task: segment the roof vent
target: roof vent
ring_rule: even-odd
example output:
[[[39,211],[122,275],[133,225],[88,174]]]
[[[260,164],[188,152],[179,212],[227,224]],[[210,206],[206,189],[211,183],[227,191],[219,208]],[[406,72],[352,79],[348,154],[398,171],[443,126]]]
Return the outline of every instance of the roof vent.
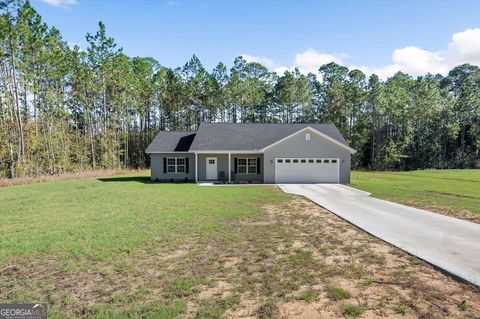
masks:
[[[310,133],[306,133],[305,136],[305,140],[308,141],[310,140]]]

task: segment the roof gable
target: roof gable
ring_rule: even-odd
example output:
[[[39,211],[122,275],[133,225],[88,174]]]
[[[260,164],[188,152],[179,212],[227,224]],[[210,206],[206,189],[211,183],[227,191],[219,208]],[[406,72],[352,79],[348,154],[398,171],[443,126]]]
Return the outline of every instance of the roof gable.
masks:
[[[289,139],[296,135],[306,131],[311,132],[335,144],[348,150],[353,154],[357,151],[343,143],[315,129],[310,126],[308,126],[304,128],[271,144],[261,149],[260,151],[264,151]]]

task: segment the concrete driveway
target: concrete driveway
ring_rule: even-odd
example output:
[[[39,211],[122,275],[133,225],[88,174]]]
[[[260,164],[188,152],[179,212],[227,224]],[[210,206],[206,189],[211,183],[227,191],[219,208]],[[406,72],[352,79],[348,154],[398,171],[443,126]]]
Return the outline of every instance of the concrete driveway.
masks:
[[[347,186],[335,184],[285,184],[279,185],[284,192],[293,194],[302,195],[344,219],[373,235],[461,278],[480,286],[480,225],[473,223],[423,210],[410,207],[370,197],[370,194]]]

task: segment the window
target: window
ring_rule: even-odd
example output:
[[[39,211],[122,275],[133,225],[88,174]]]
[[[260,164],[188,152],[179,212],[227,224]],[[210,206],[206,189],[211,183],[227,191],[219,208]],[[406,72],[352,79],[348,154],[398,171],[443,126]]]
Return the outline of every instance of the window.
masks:
[[[293,159],[293,163],[298,163],[298,159]]]
[[[300,163],[301,162],[302,163],[306,163],[306,160],[305,159],[301,159]]]
[[[283,159],[279,159],[278,158],[277,163],[283,163]]]
[[[309,159],[308,162],[310,163],[314,163],[314,160],[313,159]]]
[[[252,158],[248,159],[248,173],[253,174],[255,174],[257,171],[257,159],[255,158]]]
[[[170,173],[185,173],[186,171],[186,162],[185,158],[167,158],[167,172]]]
[[[324,162],[325,163],[330,163],[330,160],[329,159],[325,159]]]
[[[176,171],[176,159],[174,158],[168,158],[167,161],[167,172],[170,173],[175,173]]]
[[[285,162],[286,163],[291,163],[291,160],[290,159],[286,159]]]
[[[306,133],[305,136],[305,140],[308,141],[310,140],[310,133]]]
[[[245,158],[239,158],[238,161],[238,173],[243,174],[245,174],[247,171],[247,159]]]
[[[176,159],[177,165],[177,173],[185,173],[185,158],[178,158]]]
[[[213,159],[209,159],[209,164],[215,164],[215,160]]]
[[[337,163],[337,160],[336,159],[332,159],[331,163]]]
[[[322,163],[322,160],[320,159],[316,159],[316,163]]]
[[[238,173],[241,174],[256,174],[257,172],[257,159],[255,158],[238,158]]]

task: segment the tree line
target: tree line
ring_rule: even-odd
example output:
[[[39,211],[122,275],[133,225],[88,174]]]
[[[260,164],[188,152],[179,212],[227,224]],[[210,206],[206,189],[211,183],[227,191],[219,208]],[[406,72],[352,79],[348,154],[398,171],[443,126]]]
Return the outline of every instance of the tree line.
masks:
[[[398,170],[432,168],[465,168],[479,166],[480,136],[480,68],[467,64],[456,66],[446,76],[430,74],[416,77],[400,72],[384,81],[374,74],[367,76],[359,70],[355,70],[333,63],[321,66],[316,74],[305,75],[294,69],[279,75],[258,63],[249,63],[241,57],[236,58],[231,69],[221,62],[209,72],[195,55],[183,66],[175,69],[163,66],[151,57],[127,57],[107,33],[102,22],[95,34],[86,33],[87,47],[84,51],[77,46],[71,47],[62,38],[59,30],[44,23],[29,1],[0,0],[0,176],[31,176],[75,171],[149,166],[144,150],[159,130],[195,130],[203,122],[228,122],[269,123],[316,122],[336,124],[351,146],[357,150],[352,162],[354,167],[381,170]]]

